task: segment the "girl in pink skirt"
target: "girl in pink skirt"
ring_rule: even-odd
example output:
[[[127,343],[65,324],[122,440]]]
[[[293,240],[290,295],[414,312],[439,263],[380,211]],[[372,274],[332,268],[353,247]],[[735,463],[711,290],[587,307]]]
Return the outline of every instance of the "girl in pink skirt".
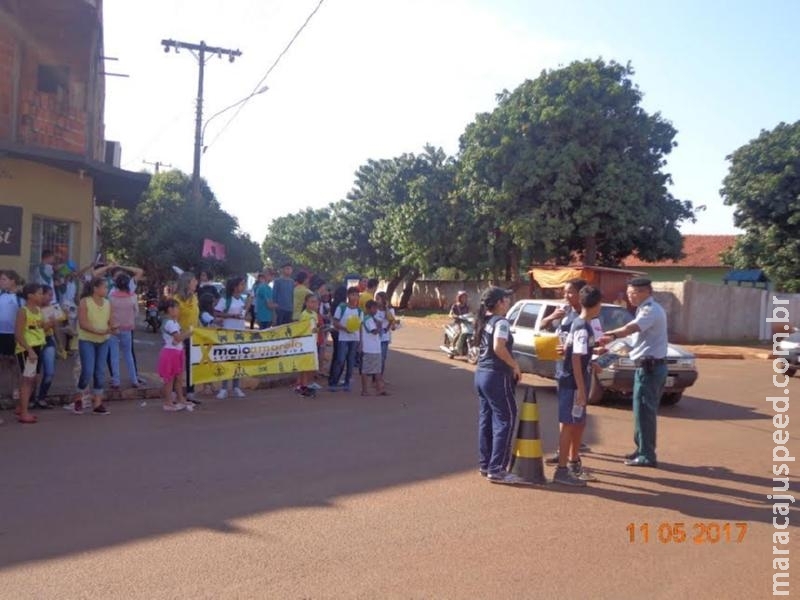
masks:
[[[161,328],[164,345],[159,355],[158,364],[158,373],[164,382],[163,391],[163,410],[170,412],[176,412],[186,409],[192,411],[195,404],[186,401],[183,393],[184,383],[185,360],[183,340],[190,337],[193,327],[182,333],[178,321],[178,306],[176,300],[168,300],[163,307],[167,317]]]

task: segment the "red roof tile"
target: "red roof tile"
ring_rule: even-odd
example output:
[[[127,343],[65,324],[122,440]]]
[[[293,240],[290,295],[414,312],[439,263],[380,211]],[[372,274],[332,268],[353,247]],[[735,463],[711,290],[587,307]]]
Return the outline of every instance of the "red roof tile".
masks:
[[[668,260],[653,262],[644,262],[633,254],[622,261],[621,266],[628,268],[677,267],[694,268],[700,267],[713,268],[726,267],[720,260],[719,254],[733,246],[737,237],[736,235],[684,235],[683,240],[683,252],[685,257],[676,261]]]

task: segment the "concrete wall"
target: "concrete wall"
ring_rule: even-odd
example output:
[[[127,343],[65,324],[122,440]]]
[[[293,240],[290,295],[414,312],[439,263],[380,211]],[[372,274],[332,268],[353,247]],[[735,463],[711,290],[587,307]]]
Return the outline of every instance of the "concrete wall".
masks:
[[[680,282],[689,279],[695,281],[715,284],[720,285],[724,285],[724,277],[731,269],[724,267],[717,268],[713,267],[644,267],[640,269],[646,272],[653,282]]]
[[[672,341],[682,343],[696,343],[730,341],[751,341],[770,339],[771,328],[764,319],[773,313],[772,296],[790,300],[785,306],[789,312],[790,326],[800,326],[800,294],[776,294],[760,289],[712,284],[692,280],[676,282],[654,282],[654,294],[667,312],[669,336]],[[488,282],[468,281],[417,281],[408,308],[419,309],[438,309],[446,311],[455,300],[457,292],[462,289],[468,292],[472,310],[477,309],[480,293],[488,286]],[[529,287],[525,285],[519,288],[514,300],[528,297]],[[393,304],[398,304],[403,290],[398,288],[392,300]],[[512,286],[506,282],[498,284],[507,288]]]
[[[457,292],[464,289],[468,293],[470,307],[474,312],[478,308],[480,295],[491,283],[484,281],[460,281],[418,280],[414,285],[412,297],[409,302],[409,309],[439,309],[447,311],[456,300]],[[521,298],[528,297],[528,286],[524,285],[511,300],[515,301]],[[391,302],[396,306],[398,305],[404,288],[400,286],[396,290]],[[507,282],[497,282],[498,286],[510,288],[511,284]],[[386,289],[386,282],[382,282],[378,289]]]
[[[74,223],[72,256],[67,256],[83,267],[93,261],[93,181],[88,175],[82,179],[77,175],[28,161],[7,159],[0,159],[0,169],[5,174],[0,179],[0,205],[23,207],[21,251],[19,256],[0,256],[0,268],[15,269],[24,279],[28,278],[31,261],[32,224],[34,216]]]

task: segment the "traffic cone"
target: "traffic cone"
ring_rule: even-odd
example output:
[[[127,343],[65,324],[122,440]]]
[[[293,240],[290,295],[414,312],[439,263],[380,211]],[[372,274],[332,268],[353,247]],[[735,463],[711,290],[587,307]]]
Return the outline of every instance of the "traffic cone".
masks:
[[[543,455],[539,429],[539,413],[535,390],[532,386],[525,386],[524,398],[519,413],[519,421],[516,440],[513,448],[511,472],[531,484],[543,484],[547,483],[544,473]]]

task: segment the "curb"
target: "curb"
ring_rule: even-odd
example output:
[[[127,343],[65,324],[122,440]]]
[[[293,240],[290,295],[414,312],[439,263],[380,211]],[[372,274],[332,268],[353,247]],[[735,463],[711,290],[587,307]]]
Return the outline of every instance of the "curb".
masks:
[[[121,390],[107,390],[103,397],[107,401],[146,400],[161,398],[162,387],[158,385],[148,384],[138,388],[129,388]],[[248,390],[272,389],[280,387],[287,387],[293,383],[294,377],[277,377],[273,379],[262,379],[250,378],[242,380],[242,388]],[[58,391],[50,394],[46,397],[49,403],[55,406],[60,406],[73,402],[75,392]],[[7,396],[0,398],[0,410],[10,410],[14,408],[17,402]]]

